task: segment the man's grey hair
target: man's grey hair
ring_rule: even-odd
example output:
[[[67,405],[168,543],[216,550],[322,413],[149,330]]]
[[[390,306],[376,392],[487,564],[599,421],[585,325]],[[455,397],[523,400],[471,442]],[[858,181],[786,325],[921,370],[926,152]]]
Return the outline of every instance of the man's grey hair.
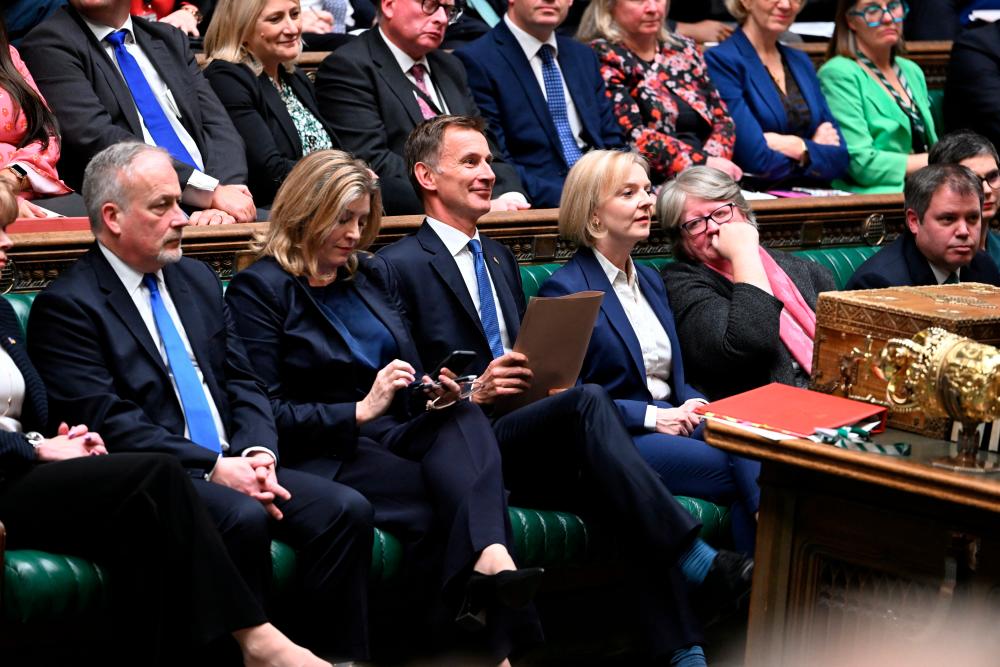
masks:
[[[944,186],[959,196],[976,195],[981,210],[984,200],[984,193],[981,181],[975,173],[963,165],[945,163],[930,165],[922,168],[907,177],[904,190],[904,210],[913,210],[921,223],[935,193]]]
[[[96,235],[103,229],[102,210],[105,203],[113,203],[123,210],[127,209],[130,198],[129,188],[133,178],[133,164],[138,157],[147,152],[158,152],[169,158],[169,153],[161,148],[136,141],[126,141],[109,146],[95,155],[86,167],[82,188],[82,193],[90,222],[92,232]]]

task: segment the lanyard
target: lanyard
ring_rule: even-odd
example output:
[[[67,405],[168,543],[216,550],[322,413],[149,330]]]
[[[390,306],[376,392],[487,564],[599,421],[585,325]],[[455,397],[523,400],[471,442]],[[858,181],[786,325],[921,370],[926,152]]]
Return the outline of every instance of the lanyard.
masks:
[[[909,100],[904,100],[890,83],[880,69],[866,56],[858,50],[856,54],[858,60],[868,68],[878,79],[895,100],[897,104],[910,120],[915,134],[921,137],[926,137],[926,126],[915,104],[913,93],[905,76],[896,62],[892,62],[892,67]]]

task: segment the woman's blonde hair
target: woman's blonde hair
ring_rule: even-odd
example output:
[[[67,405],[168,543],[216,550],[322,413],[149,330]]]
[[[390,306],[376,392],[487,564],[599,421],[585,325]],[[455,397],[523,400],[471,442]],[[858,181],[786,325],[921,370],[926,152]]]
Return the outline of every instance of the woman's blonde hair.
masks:
[[[855,33],[848,25],[848,13],[857,4],[857,0],[838,0],[834,16],[834,30],[828,45],[826,53],[826,61],[838,55],[857,60],[857,46]],[[892,59],[895,55],[906,53],[903,35],[900,34],[899,40],[892,49]]]
[[[637,163],[648,174],[648,162],[636,152],[605,150],[593,150],[584,155],[571,169],[566,179],[561,196],[558,220],[558,228],[561,236],[581,246],[592,247],[595,240],[607,235],[607,231],[597,226],[596,209],[617,191],[627,179],[630,168]]]
[[[204,39],[204,51],[207,57],[206,65],[214,60],[218,60],[245,65],[258,75],[262,72],[262,66],[255,56],[246,48],[245,44],[258,19],[265,8],[269,0],[219,0]],[[283,64],[286,70],[290,72],[294,69],[294,60]],[[301,49],[301,38],[299,44]]]
[[[755,0],[724,0],[725,7],[729,14],[733,16],[740,25],[744,23],[748,17],[749,13],[744,3],[748,4]],[[796,11],[796,15],[800,12],[808,0],[798,0],[798,8]]]
[[[340,222],[348,206],[361,197],[370,196],[370,212],[362,230],[357,250],[364,250],[373,242],[379,231],[382,215],[381,195],[377,178],[364,162],[341,150],[320,150],[312,153],[300,160],[287,177],[278,191],[272,206],[269,228],[258,241],[258,255],[273,257],[289,273],[296,276],[319,276],[318,255],[320,249],[332,231]],[[352,253],[346,268],[352,275],[357,266],[357,255]]]
[[[582,15],[576,35],[577,40],[587,43],[597,39],[603,39],[612,43],[623,43],[626,36],[612,16],[612,11],[616,2],[622,0],[592,0]],[[684,44],[667,28],[665,20],[657,35],[657,40],[666,43],[675,48],[681,48]]]
[[[732,202],[742,211],[748,223],[756,227],[757,223],[754,213],[743,195],[739,185],[727,174],[717,169],[705,166],[692,166],[681,172],[675,179],[664,184],[658,196],[655,208],[657,219],[671,242],[673,255],[679,259],[690,259],[681,240],[682,233],[681,226],[684,220],[686,202],[689,195],[707,201]]]

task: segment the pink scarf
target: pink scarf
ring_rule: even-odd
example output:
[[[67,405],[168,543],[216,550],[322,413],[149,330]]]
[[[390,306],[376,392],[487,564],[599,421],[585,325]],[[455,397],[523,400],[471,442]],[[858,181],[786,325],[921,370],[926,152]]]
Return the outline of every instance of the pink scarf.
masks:
[[[789,277],[763,248],[758,248],[759,254],[768,280],[773,293],[784,305],[780,315],[779,329],[782,342],[799,365],[810,375],[812,362],[816,320],[814,312],[805,301],[798,289]],[[733,274],[721,270],[709,263],[709,267],[733,282]]]

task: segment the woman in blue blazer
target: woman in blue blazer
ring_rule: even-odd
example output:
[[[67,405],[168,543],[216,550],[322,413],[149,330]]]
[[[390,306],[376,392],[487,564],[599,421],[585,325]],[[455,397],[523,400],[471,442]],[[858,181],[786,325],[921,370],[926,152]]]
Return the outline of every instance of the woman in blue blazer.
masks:
[[[700,419],[693,411],[705,398],[686,382],[679,343],[662,279],[653,269],[635,264],[629,255],[637,243],[648,238],[654,200],[645,160],[637,154],[613,151],[593,151],[584,156],[568,174],[560,208],[559,233],[580,246],[573,258],[542,285],[539,296],[557,296],[595,289],[605,294],[580,375],[581,382],[602,384],[614,400],[644,459],[656,470],[672,493],[695,496],[720,503],[732,503],[733,533],[736,549],[752,553],[759,500],[757,481],[760,464],[717,450],[702,441]]]
[[[519,643],[540,638],[533,612],[525,608],[540,582],[540,568],[518,570],[509,551],[511,536],[498,446],[489,421],[479,407],[458,397],[469,392],[443,374],[437,378],[445,387],[428,395],[407,387],[422,377],[415,367],[419,359],[390,269],[382,258],[362,251],[378,234],[382,205],[377,179],[364,163],[341,151],[325,150],[308,155],[293,169],[277,195],[258,261],[235,276],[225,295],[240,334],[271,399],[284,464],[352,486],[366,496],[374,508],[374,523],[401,538],[413,556],[406,561],[417,570],[406,579],[415,587],[413,600],[434,600],[434,610],[418,609],[420,619],[439,619],[449,609],[463,627],[488,630],[476,634],[489,656],[500,663]],[[449,638],[451,627],[432,627]]]
[[[827,185],[845,174],[849,161],[846,143],[824,97],[812,63],[804,52],[778,43],[778,38],[792,23],[804,3],[795,1],[727,0],[726,6],[742,25],[725,41],[705,54],[712,81],[718,89],[736,125],[735,161],[761,187],[796,185]]]

